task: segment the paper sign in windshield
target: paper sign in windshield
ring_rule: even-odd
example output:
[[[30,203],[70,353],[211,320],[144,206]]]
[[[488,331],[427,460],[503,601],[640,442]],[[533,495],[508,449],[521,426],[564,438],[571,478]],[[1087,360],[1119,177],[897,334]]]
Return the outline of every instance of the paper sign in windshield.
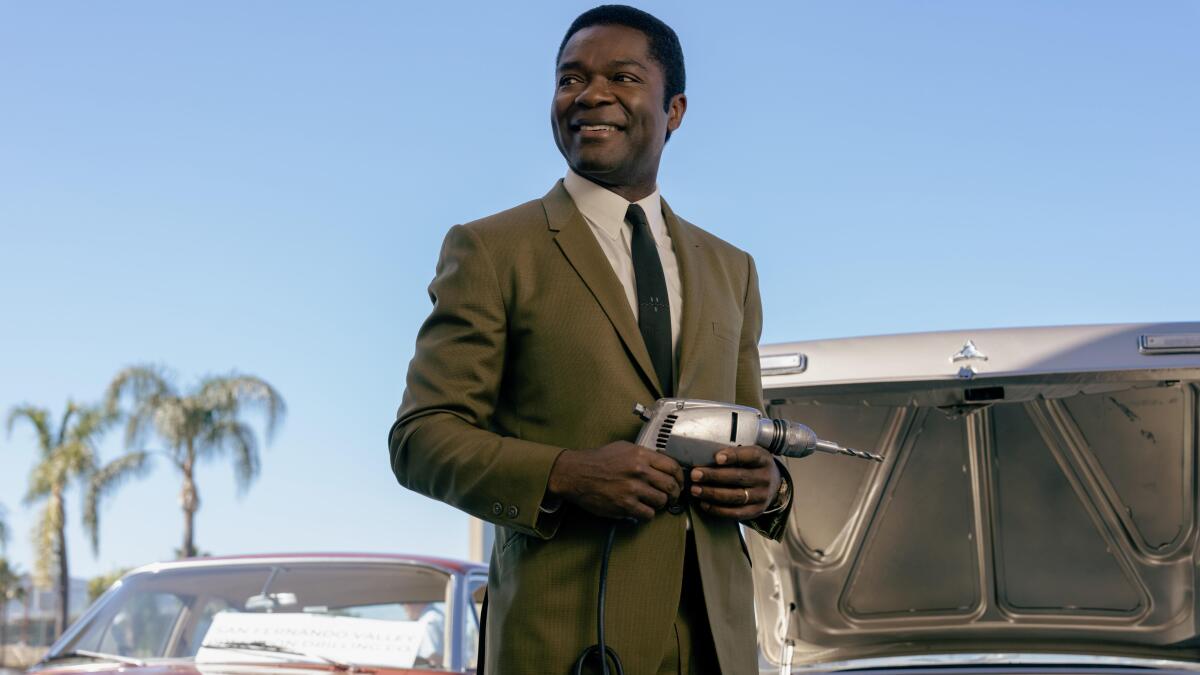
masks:
[[[196,663],[212,663],[253,660],[272,661],[287,659],[306,661],[324,658],[359,665],[371,665],[404,668],[412,668],[425,634],[424,626],[416,621],[395,621],[298,613],[249,613],[221,612],[216,614],[196,656]],[[295,655],[268,651],[216,649],[215,645],[259,642],[300,653]]]

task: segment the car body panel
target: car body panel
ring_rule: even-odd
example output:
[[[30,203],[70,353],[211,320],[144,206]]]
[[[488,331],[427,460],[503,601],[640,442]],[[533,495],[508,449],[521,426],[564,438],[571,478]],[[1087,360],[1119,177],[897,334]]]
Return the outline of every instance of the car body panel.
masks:
[[[1142,350],[1143,336],[1195,335],[1200,339],[1200,322],[965,331],[791,343],[764,347],[762,355],[804,354],[806,370],[763,378],[769,414],[809,424],[822,438],[885,455],[882,465],[820,454],[787,462],[796,486],[789,529],[781,543],[751,537],[761,647],[768,662],[814,665],[849,659],[951,652],[1060,652],[1190,660],[1197,658],[1197,488],[1195,460],[1200,379],[1200,341],[1193,353],[1150,354]]]
[[[173,664],[156,663],[140,667],[109,663],[93,663],[60,667],[43,668],[36,671],[39,675],[95,675],[123,673],[142,675],[214,675],[221,673],[244,675],[297,675],[305,672],[340,673],[350,672],[326,664],[296,663],[265,664],[261,663],[239,663],[232,660],[230,663],[212,664],[177,663]],[[351,672],[375,675],[425,675],[429,673],[445,673],[445,670],[379,668],[371,667]]]

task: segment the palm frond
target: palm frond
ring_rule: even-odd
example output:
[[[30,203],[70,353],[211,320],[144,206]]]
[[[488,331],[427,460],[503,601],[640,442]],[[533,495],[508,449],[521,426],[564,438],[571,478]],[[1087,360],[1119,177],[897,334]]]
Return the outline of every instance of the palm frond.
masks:
[[[245,423],[227,419],[217,421],[207,428],[200,440],[200,447],[204,449],[206,455],[221,453],[227,450],[232,451],[233,455],[236,482],[239,494],[244,494],[259,473],[261,468],[257,443],[253,430]]]
[[[154,402],[153,409],[148,411],[148,419],[153,425],[155,432],[172,448],[178,448],[189,438],[194,436],[192,419],[195,414],[190,410],[189,399],[173,398],[163,398]]]
[[[8,542],[10,538],[10,531],[6,519],[7,512],[3,504],[0,504],[0,557],[1,559],[6,551]]]
[[[122,484],[131,478],[143,478],[151,467],[149,452],[138,451],[126,454],[110,462],[92,474],[85,493],[84,504],[84,527],[89,536],[94,555],[99,552],[99,513],[101,500],[115,492]]]
[[[168,401],[178,398],[169,373],[164,367],[148,364],[126,367],[116,375],[107,388],[104,400],[104,410],[110,415],[127,417],[125,436],[125,446],[131,448],[141,444],[150,424],[154,419],[159,409]],[[121,399],[127,397],[132,398],[133,411],[123,414],[120,407]]]
[[[210,377],[201,382],[195,397],[218,418],[235,418],[242,409],[259,409],[264,415],[264,427],[266,439],[270,442],[279,423],[286,414],[286,404],[277,390],[264,380],[256,376],[231,373],[230,375]]]
[[[100,435],[107,431],[118,418],[117,414],[109,411],[102,405],[94,406],[74,406],[79,420],[73,425],[65,430],[63,442],[70,443],[93,444]]]
[[[172,377],[164,367],[153,364],[141,364],[128,367],[118,372],[107,388],[104,399],[106,408],[114,413],[119,408],[120,399],[127,394],[137,401],[159,397],[173,397],[178,395],[171,384]]]
[[[150,397],[136,401],[133,411],[122,415],[127,418],[124,437],[124,443],[127,448],[139,447],[144,444],[145,438],[153,424],[158,411],[164,406],[175,400],[169,397]]]
[[[63,475],[65,479],[78,478],[86,485],[91,477],[99,468],[97,455],[94,447],[86,443],[70,442],[58,448],[58,453],[61,458]]]
[[[132,568],[119,568],[104,574],[88,579],[87,586],[88,601],[93,602],[101,595],[126,574]]]
[[[48,455],[54,446],[51,436],[49,414],[48,410],[27,404],[12,407],[8,414],[6,424],[7,433],[10,437],[16,422],[21,419],[27,420],[34,428],[38,438],[39,448],[43,455]]]
[[[66,440],[68,426],[72,417],[80,411],[79,407],[73,401],[68,400],[64,413],[60,421],[58,433],[53,442],[56,447],[62,445]]]
[[[4,557],[0,557],[0,604],[9,601],[18,599],[23,597],[23,587],[21,584],[21,574],[19,569],[13,565]]]
[[[26,505],[31,504],[50,494],[56,482],[59,471],[59,464],[53,455],[36,464],[31,471],[26,494],[23,500]]]

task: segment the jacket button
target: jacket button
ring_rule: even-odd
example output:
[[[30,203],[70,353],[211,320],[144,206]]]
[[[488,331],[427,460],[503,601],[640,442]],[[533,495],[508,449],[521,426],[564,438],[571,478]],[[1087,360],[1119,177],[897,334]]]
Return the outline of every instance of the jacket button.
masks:
[[[509,506],[507,514],[510,519],[514,519],[518,517],[519,513],[519,508],[515,505]]]
[[[503,512],[503,505],[499,502],[495,502],[492,506],[493,515],[500,516]]]

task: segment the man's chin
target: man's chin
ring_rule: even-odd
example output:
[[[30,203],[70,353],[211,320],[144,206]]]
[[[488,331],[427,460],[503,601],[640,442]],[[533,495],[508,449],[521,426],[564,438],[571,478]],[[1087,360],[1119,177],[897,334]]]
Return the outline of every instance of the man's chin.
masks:
[[[579,175],[602,185],[620,184],[621,166],[617,163],[597,158],[584,158],[580,157],[569,163],[572,170]]]

